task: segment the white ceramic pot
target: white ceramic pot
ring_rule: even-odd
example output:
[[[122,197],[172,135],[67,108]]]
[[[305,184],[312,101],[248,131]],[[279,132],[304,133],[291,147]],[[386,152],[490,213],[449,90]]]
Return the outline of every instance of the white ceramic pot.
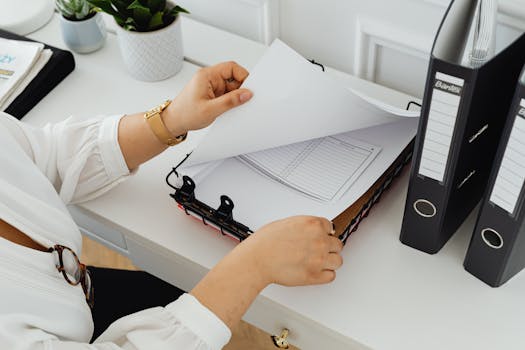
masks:
[[[95,51],[101,48],[104,44],[107,36],[105,24],[102,15],[97,12],[94,16],[88,19],[79,21],[72,21],[60,16],[60,25],[64,42],[72,50],[79,53],[87,53]]]
[[[158,30],[149,32],[136,32],[124,30],[122,27],[118,26],[117,35],[121,53],[126,68],[131,75],[138,80],[147,81],[159,81],[171,77],[181,70],[183,63],[183,48],[181,26],[181,17],[179,14],[174,22],[168,26]]]

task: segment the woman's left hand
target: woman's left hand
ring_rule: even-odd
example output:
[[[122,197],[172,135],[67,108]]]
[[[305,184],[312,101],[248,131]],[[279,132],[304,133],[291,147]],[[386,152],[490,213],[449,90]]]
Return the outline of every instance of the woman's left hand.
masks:
[[[240,89],[241,85],[248,76],[248,71],[241,66],[234,62],[225,62],[213,66],[200,69],[177,97],[172,102],[163,113],[162,117],[167,127],[172,134],[177,136],[185,133],[191,130],[201,129],[211,124],[218,116],[234,107],[238,106],[249,100],[252,96],[252,92],[247,89]]]

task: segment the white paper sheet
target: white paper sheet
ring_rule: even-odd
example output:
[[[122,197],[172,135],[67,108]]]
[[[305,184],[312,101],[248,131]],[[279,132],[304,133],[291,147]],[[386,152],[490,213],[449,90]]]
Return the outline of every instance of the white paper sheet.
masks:
[[[0,106],[8,98],[28,73],[39,57],[43,49],[44,45],[39,43],[11,40],[0,38]]]
[[[0,105],[0,111],[5,111],[9,106],[25,89],[44,67],[50,59],[53,53],[51,49],[43,49],[39,57],[30,69],[26,76],[22,79],[19,83]]]
[[[238,156],[237,158],[262,173],[262,174],[321,201],[331,201],[338,200],[353,184],[371,162],[375,159],[381,148],[361,140],[357,140],[351,137],[351,132],[325,137]]]
[[[352,138],[372,143],[383,148],[352,186],[339,200],[330,202],[323,202],[313,199],[259,173],[235,158],[231,158],[221,161],[210,163],[214,169],[201,173],[206,175],[196,177],[196,198],[212,206],[218,206],[220,195],[226,194],[233,200],[235,207],[233,213],[234,219],[248,226],[253,230],[257,230],[266,223],[282,218],[294,215],[308,215],[323,216],[331,219],[335,217],[358,199],[392,163],[415,135],[418,123],[417,119],[411,118],[384,125],[353,131],[349,133]]]
[[[404,118],[386,111],[357,95],[340,82],[325,73],[280,41],[276,40],[253,70],[243,85],[253,91],[254,95],[251,101],[224,114],[211,125],[203,139],[184,165],[189,166],[209,161],[221,159],[321,137],[392,122]],[[408,112],[406,116],[416,116],[419,114]]]

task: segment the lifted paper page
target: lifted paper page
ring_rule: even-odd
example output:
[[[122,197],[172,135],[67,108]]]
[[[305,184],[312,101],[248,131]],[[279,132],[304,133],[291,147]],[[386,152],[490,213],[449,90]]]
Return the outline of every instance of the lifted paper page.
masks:
[[[243,86],[253,91],[254,95],[249,102],[224,114],[213,123],[204,138],[187,161],[186,166],[258,151],[271,148],[395,121],[403,118],[384,111],[359,97],[339,81],[323,72],[317,65],[313,65],[279,40],[276,40],[253,70]]]

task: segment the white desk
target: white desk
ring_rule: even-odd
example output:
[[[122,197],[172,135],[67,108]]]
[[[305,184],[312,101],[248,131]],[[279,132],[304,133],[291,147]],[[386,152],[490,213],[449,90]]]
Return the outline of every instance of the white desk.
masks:
[[[264,290],[248,312],[245,319],[270,333],[278,333],[285,327],[291,330],[290,341],[303,349],[359,349],[368,347],[375,349],[525,349],[525,272],[498,289],[488,287],[463,270],[462,263],[475,218],[473,214],[439,254],[431,256],[402,245],[398,239],[406,192],[408,174],[406,170],[349,240],[343,252],[345,262],[333,284],[321,286],[290,288],[271,286]],[[234,243],[183,214],[168,195],[170,190],[163,181],[167,172],[198,138],[198,134],[192,136],[187,142],[168,151],[141,167],[136,175],[106,195],[72,209],[74,216],[84,231],[110,247],[128,255],[136,265],[187,290],[191,289],[204,274],[234,247]],[[178,93],[198,67],[188,62],[179,74],[166,81],[155,83],[140,83],[127,75],[121,62],[115,36],[110,34],[103,50],[89,55],[76,55],[77,69],[29,113],[25,120],[34,124],[60,120],[72,113],[87,116],[98,113],[134,112],[146,109]],[[252,67],[264,50],[264,46],[186,19],[183,24],[186,53],[191,62],[210,64],[233,58],[247,67]],[[349,83],[400,106],[405,106],[409,97],[381,87],[346,76]],[[63,48],[56,18],[32,37]]]

